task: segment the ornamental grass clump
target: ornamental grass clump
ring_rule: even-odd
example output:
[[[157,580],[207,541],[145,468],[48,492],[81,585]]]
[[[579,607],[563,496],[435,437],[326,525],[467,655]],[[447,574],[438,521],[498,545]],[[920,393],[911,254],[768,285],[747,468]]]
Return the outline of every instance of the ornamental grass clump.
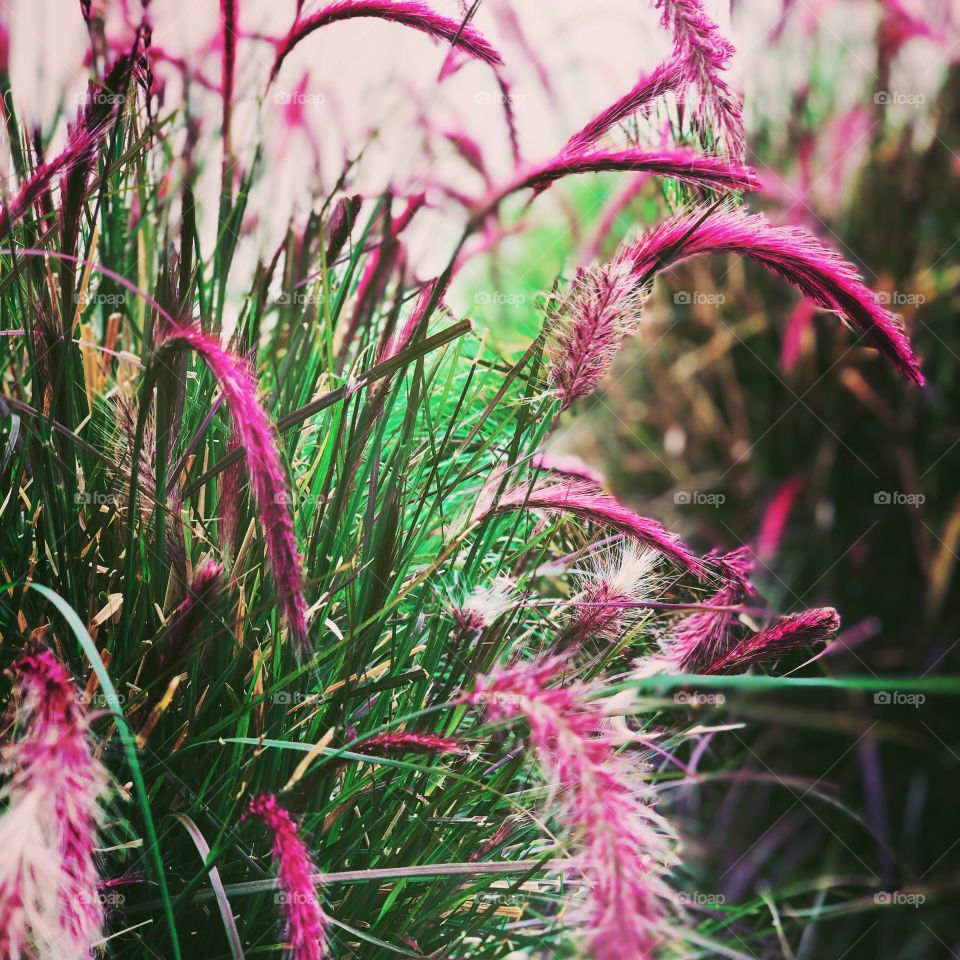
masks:
[[[678,907],[700,858],[666,787],[682,772],[691,791],[701,773],[680,756],[692,741],[702,770],[712,761],[708,739],[730,730],[661,695],[668,684],[790,667],[838,631],[833,609],[781,614],[751,583],[749,551],[680,536],[675,512],[607,484],[597,470],[558,450],[576,415],[603,395],[623,341],[639,331],[661,270],[698,253],[743,253],[783,276],[919,383],[923,379],[900,322],[875,300],[854,270],[817,240],[744,211],[743,194],[761,185],[742,159],[739,103],[722,74],[732,50],[696,3],[659,3],[675,53],[572,135],[527,161],[510,93],[523,83],[510,64],[533,50],[513,27],[494,48],[481,4],[447,15],[416,1],[349,0],[279,12],[265,31],[245,4],[223,0],[214,32],[181,57],[158,4],[108,13],[82,4],[90,38],[91,104],[58,136],[65,146],[45,162],[46,131],[34,138],[15,79],[0,71],[0,110],[9,139],[9,175],[0,217],[0,628],[12,678],[0,802],[0,927],[5,956],[57,960],[87,957],[457,957],[490,960],[534,956],[637,960],[740,950],[717,917]],[[489,135],[470,134],[470,110],[459,100],[456,123],[425,116],[412,126],[422,153],[422,177],[380,168],[365,155],[390,142],[389,127],[342,149],[336,171],[312,155],[295,210],[282,210],[273,169],[309,116],[310,79],[283,103],[280,85],[299,58],[372,23],[422,46],[437,96],[461,83],[494,83],[503,96],[502,170]],[[540,332],[515,352],[494,349],[494,309],[464,309],[477,263],[496,264],[513,240],[531,243],[537,215],[568,194],[568,177],[623,174],[660,184],[644,220],[610,258],[577,260],[541,297],[521,300]],[[430,160],[442,152],[470,172],[459,179]],[[88,708],[80,693],[108,695],[108,709]],[[110,784],[110,844],[101,836]],[[440,259],[417,259],[424,236]],[[696,90],[695,124],[680,107]],[[264,134],[273,118],[291,139]],[[322,147],[337,136],[324,120]]]

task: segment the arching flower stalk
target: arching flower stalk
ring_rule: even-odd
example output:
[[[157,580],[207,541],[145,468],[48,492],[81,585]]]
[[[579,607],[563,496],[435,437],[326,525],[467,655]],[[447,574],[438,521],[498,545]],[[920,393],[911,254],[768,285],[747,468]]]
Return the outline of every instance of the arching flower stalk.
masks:
[[[657,521],[639,515],[628,509],[590,480],[544,472],[540,472],[533,480],[509,484],[501,491],[505,474],[503,468],[497,468],[490,474],[473,507],[471,521],[476,523],[488,517],[520,509],[541,510],[550,513],[569,514],[589,522],[609,526],[654,549],[684,569],[699,575],[703,565],[694,552],[676,536],[667,532]]]
[[[838,254],[804,231],[797,228],[772,226],[763,215],[751,215],[741,208],[727,207],[717,212],[705,215],[699,207],[677,215],[654,229],[629,248],[636,272],[645,281],[664,268],[694,256],[725,252],[745,255],[784,278],[821,307],[836,314],[880,352],[908,378],[921,385],[924,381],[917,358],[913,353],[899,317],[881,306],[853,267]]]
[[[297,18],[287,35],[276,42],[274,63],[271,69],[271,79],[275,78],[287,56],[303,39],[320,28],[339,21],[361,17],[374,17],[406,26],[452,45],[470,56],[490,65],[502,64],[501,57],[483,36],[473,28],[438,14],[425,4],[408,0],[339,0],[303,18]]]
[[[276,898],[286,925],[285,938],[290,960],[322,960],[327,951],[327,931],[329,920],[320,903],[314,878],[318,872],[305,844],[299,835],[297,825],[273,795],[259,795],[252,799],[244,818],[256,818],[271,832],[273,840],[272,852],[281,896]]]
[[[2,794],[7,803],[0,825],[0,956],[28,960],[89,960],[93,944],[102,939],[105,918],[96,858],[98,828],[102,819],[101,801],[107,789],[107,775],[95,757],[85,713],[74,679],[50,650],[23,657],[16,667],[19,701],[17,720],[21,735],[3,750],[3,765],[12,775]]]
[[[224,349],[216,339],[193,327],[171,327],[160,340],[160,347],[180,343],[199,353],[218,381],[225,396],[232,420],[234,437],[243,450],[278,595],[299,654],[306,653],[306,602],[303,594],[301,566],[289,506],[291,499],[288,482],[278,453],[276,431],[256,397],[256,383],[249,365],[241,358]]]
[[[642,772],[623,755],[617,753],[606,726],[607,712],[601,700],[588,698],[594,689],[585,685],[551,686],[563,668],[563,661],[557,658],[500,669],[478,680],[475,690],[463,696],[466,703],[484,705],[491,721],[524,720],[530,726],[529,739],[570,836],[577,839],[575,861],[585,880],[587,904],[583,908],[586,946],[594,960],[648,960],[671,935],[668,923],[670,891],[664,876],[673,858],[673,836],[665,819],[655,811],[642,784]]]

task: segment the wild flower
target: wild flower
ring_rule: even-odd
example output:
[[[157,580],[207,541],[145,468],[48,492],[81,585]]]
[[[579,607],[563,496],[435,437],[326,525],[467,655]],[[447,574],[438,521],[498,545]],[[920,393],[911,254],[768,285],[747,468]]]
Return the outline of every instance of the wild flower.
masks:
[[[838,632],[840,620],[836,610],[832,608],[817,608],[782,618],[766,629],[749,635],[738,641],[721,654],[706,662],[698,672],[709,674],[721,674],[743,671],[753,664],[768,661],[811,646],[828,642]]]
[[[723,149],[734,158],[742,158],[746,149],[741,100],[732,90],[723,76],[735,51],[733,45],[721,35],[719,28],[705,12],[702,0],[656,0],[655,6],[662,11],[662,24],[672,32],[674,40],[674,56],[683,65],[686,83],[697,91],[695,119],[702,138],[716,138]]]
[[[627,624],[636,621],[644,612],[633,605],[653,600],[660,582],[656,571],[661,558],[656,551],[641,546],[635,541],[626,538],[593,561],[591,568],[580,571],[578,575],[581,585],[580,593],[571,604],[574,610],[570,630],[570,642],[575,644],[590,636],[616,637],[622,634]]]
[[[289,506],[289,488],[277,448],[276,432],[256,396],[256,383],[247,362],[223,348],[217,340],[196,328],[183,326],[170,328],[161,337],[159,347],[181,344],[199,353],[216,378],[224,394],[231,414],[233,433],[244,455],[278,594],[292,635],[301,653],[306,652],[306,603],[303,592],[301,566]]]
[[[318,872],[294,821],[273,795],[265,794],[254,797],[250,802],[244,817],[258,819],[272,834],[272,854],[277,873],[280,895],[276,899],[285,922],[285,938],[290,960],[322,960],[327,951],[329,918],[322,907],[317,893],[315,876]]]
[[[0,953],[3,957],[68,960],[88,960],[93,944],[102,938],[105,919],[97,863],[97,838],[108,777],[95,756],[85,713],[74,680],[52,651],[45,649],[23,658],[15,667],[19,702],[17,718],[19,737],[3,748],[3,762],[12,777],[2,790],[8,806],[0,818]]]
[[[515,603],[514,594],[516,585],[513,579],[505,575],[500,575],[487,584],[476,587],[459,606],[454,607],[451,611],[454,620],[462,630],[471,632],[483,629],[491,625]]]
[[[432,754],[459,753],[464,752],[464,746],[459,740],[435,734],[401,731],[387,731],[365,739],[352,748],[356,752],[362,753],[389,752],[407,752]]]
[[[617,124],[633,116],[669,92],[676,90],[686,78],[683,64],[674,58],[661,64],[651,73],[640,78],[633,88],[590,121],[569,139],[562,152],[576,154],[591,147],[606,133]]]
[[[811,235],[797,228],[772,226],[763,215],[751,215],[742,209],[727,207],[714,213],[696,209],[679,214],[652,230],[631,247],[629,254],[639,275],[646,279],[663,269],[693,256],[724,252],[745,255],[784,278],[821,307],[838,315],[900,370],[903,375],[920,385],[924,383],[919,363],[912,351],[899,317],[882,307],[852,266]]]
[[[747,546],[725,554],[715,551],[707,555],[706,562],[719,572],[721,584],[718,590],[705,602],[705,606],[718,608],[714,610],[702,610],[685,617],[674,627],[664,642],[664,653],[680,672],[703,672],[706,665],[721,658],[730,647],[732,634],[739,622],[739,615],[734,608],[741,604],[752,591],[750,576],[753,565],[752,550]]]
[[[609,264],[579,271],[566,298],[562,301],[548,321],[546,347],[549,377],[565,409],[577,399],[590,395],[611,367],[623,339],[632,333],[639,323],[647,292],[638,284],[630,261],[618,256]]]
[[[473,523],[486,517],[519,509],[540,510],[550,513],[569,514],[589,522],[612,527],[657,551],[684,569],[699,574],[703,568],[695,553],[677,537],[669,533],[656,521],[639,515],[628,509],[590,480],[541,472],[530,482],[516,482],[500,490],[504,480],[504,472],[496,470],[491,473],[474,505],[471,517]]]
[[[449,43],[465,53],[489,65],[501,64],[501,57],[483,36],[473,28],[440,15],[424,4],[410,0],[339,0],[303,18],[297,18],[286,36],[276,42],[274,62],[271,69],[271,78],[275,77],[287,56],[303,39],[315,31],[334,22],[360,17],[373,17],[395,22]]]
[[[600,701],[588,699],[592,689],[585,685],[549,686],[565,668],[563,660],[555,658],[537,662],[520,663],[479,678],[473,691],[464,695],[465,702],[484,706],[491,721],[525,720],[529,727],[529,739],[545,775],[551,796],[559,802],[559,815],[571,835],[579,838],[575,862],[583,875],[589,904],[583,909],[586,946],[595,960],[640,960],[651,958],[669,938],[666,871],[672,860],[672,834],[665,819],[653,807],[638,767],[616,751],[605,726],[606,709]]]
[[[188,642],[195,639],[197,628],[209,614],[212,602],[223,588],[224,568],[219,562],[208,560],[195,571],[193,579],[186,596],[172,615],[161,659],[162,664],[174,663],[190,653]]]

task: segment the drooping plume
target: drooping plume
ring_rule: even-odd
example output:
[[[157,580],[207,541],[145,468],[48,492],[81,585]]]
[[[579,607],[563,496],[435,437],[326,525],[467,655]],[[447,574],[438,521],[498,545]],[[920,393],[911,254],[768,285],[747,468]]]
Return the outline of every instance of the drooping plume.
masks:
[[[474,506],[470,519],[476,522],[488,516],[520,509],[541,510],[551,513],[570,514],[586,521],[612,527],[661,553],[686,570],[697,573],[701,572],[701,564],[694,552],[675,536],[669,533],[655,520],[637,515],[589,480],[542,472],[531,482],[522,482],[509,485],[500,493],[505,471],[497,468],[489,477]]]
[[[366,739],[352,748],[354,752],[364,753],[389,752],[407,752],[433,754],[454,753],[464,753],[464,745],[454,738],[433,734],[398,731],[387,731]]]
[[[274,64],[271,69],[271,79],[275,77],[287,56],[303,39],[320,28],[336,22],[359,17],[374,17],[400,24],[451,44],[465,53],[492,66],[502,63],[500,55],[479,32],[472,27],[440,15],[424,4],[413,0],[339,0],[304,18],[296,20],[287,35],[276,43]]]
[[[832,608],[815,608],[802,613],[784,617],[765,630],[746,636],[731,647],[721,656],[705,664],[699,672],[707,674],[723,674],[743,671],[753,664],[774,659],[816,644],[825,643],[839,631],[840,620],[836,610]]]
[[[297,549],[290,507],[289,485],[278,452],[276,431],[256,397],[256,382],[249,365],[241,358],[224,349],[216,339],[193,327],[172,327],[161,338],[160,347],[181,345],[198,352],[220,384],[231,414],[234,435],[244,455],[278,595],[293,637],[301,654],[305,652],[306,636],[306,602],[303,594],[301,562]]]
[[[273,840],[272,853],[282,896],[278,900],[285,923],[285,937],[290,960],[321,960],[326,955],[328,918],[319,901],[314,876],[318,872],[294,821],[273,795],[258,795],[251,800],[245,818],[257,818],[271,832]]]
[[[672,858],[672,834],[664,818],[656,812],[642,787],[643,779],[624,754],[617,753],[605,727],[606,713],[602,700],[589,698],[596,689],[584,685],[552,686],[565,665],[559,658],[497,670],[479,679],[474,690],[463,697],[467,703],[484,705],[491,721],[524,719],[530,727],[529,739],[547,780],[551,795],[560,801],[559,815],[570,836],[579,838],[576,860],[586,882],[586,900],[581,917],[588,954],[596,960],[650,960],[669,937],[668,908],[669,888],[663,878]]]
[[[623,339],[637,329],[647,290],[639,284],[630,261],[619,256],[609,264],[578,272],[569,293],[548,321],[545,351],[548,361],[548,374],[565,410],[577,399],[590,395],[611,367]]]
[[[50,650],[24,656],[15,669],[20,703],[17,719],[20,736],[3,749],[3,763],[12,776],[2,792],[7,803],[0,825],[0,956],[35,960],[90,960],[92,944],[103,938],[104,912],[96,861],[101,804],[107,785],[107,775],[94,756],[85,712],[74,679]]]
[[[736,49],[722,36],[716,23],[706,14],[701,0],[656,0],[656,7],[662,11],[662,24],[673,33],[674,41],[674,56],[683,66],[687,85],[696,91],[695,123],[702,141],[717,141],[722,150],[735,158],[741,159],[746,151],[741,98],[732,90],[723,76]]]
[[[741,208],[729,207],[709,215],[699,208],[679,214],[651,231],[629,249],[635,269],[644,281],[663,268],[693,256],[723,252],[745,255],[784,278],[821,307],[838,315],[900,370],[903,375],[920,385],[924,383],[918,360],[912,351],[899,317],[881,306],[853,267],[838,254],[804,231],[797,228],[772,226],[763,215],[751,215]]]
[[[669,149],[648,149],[635,147],[619,150],[595,150],[589,146],[578,150],[563,151],[548,162],[523,171],[517,178],[492,192],[475,206],[474,219],[479,220],[496,210],[506,197],[529,188],[538,191],[558,180],[571,175],[612,171],[648,173],[655,176],[670,177],[688,184],[731,190],[758,190],[760,182],[751,168],[720,158],[701,154],[687,148]]]

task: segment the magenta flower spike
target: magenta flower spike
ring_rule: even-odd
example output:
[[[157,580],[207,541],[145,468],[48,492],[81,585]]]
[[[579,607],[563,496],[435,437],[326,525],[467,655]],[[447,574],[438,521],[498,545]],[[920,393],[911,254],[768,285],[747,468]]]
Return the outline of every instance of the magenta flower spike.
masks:
[[[804,231],[797,228],[772,226],[763,215],[752,215],[740,208],[727,208],[709,216],[699,208],[675,216],[650,232],[630,248],[635,270],[645,282],[663,268],[694,256],[724,252],[745,255],[787,280],[819,306],[836,314],[888,359],[904,376],[923,386],[924,379],[899,317],[881,306],[853,267],[838,254]]]
[[[317,893],[315,876],[318,872],[291,816],[278,802],[275,796],[267,794],[253,797],[244,818],[256,818],[271,832],[273,839],[272,854],[277,873],[280,895],[276,898],[285,923],[285,937],[290,960],[322,960],[327,951],[327,929],[330,921],[322,907]]]
[[[550,788],[550,795],[559,801],[560,816],[570,834],[580,839],[575,858],[585,881],[587,905],[574,917],[583,925],[587,949],[594,960],[649,960],[669,937],[667,924],[669,888],[663,876],[672,857],[672,834],[664,818],[655,811],[645,791],[638,786],[642,776],[625,757],[616,752],[605,727],[606,711],[601,700],[588,698],[593,688],[578,684],[560,688],[548,686],[563,669],[564,660],[556,658],[497,670],[478,680],[475,690],[464,697],[465,702],[484,705],[492,721],[524,720],[530,725],[529,741],[536,754]]]
[[[613,127],[634,115],[669,92],[676,90],[685,82],[684,65],[672,58],[660,65],[651,73],[642,77],[632,89],[599,114],[569,139],[563,150],[564,153],[576,153],[588,149]]]
[[[701,131],[710,130],[730,156],[742,160],[745,150],[745,138],[741,98],[732,91],[723,76],[735,51],[733,45],[721,35],[717,24],[706,14],[701,0],[656,0],[656,7],[662,11],[662,24],[673,33],[674,41],[674,56],[683,66],[687,85],[696,89],[698,98],[695,119]]]
[[[366,739],[352,749],[359,753],[372,753],[380,751],[391,752],[406,752],[431,754],[464,753],[466,748],[457,739],[433,734],[397,731],[387,731]]]
[[[526,170],[514,180],[495,190],[476,205],[474,219],[479,220],[496,210],[506,197],[530,187],[538,192],[558,180],[571,175],[613,171],[646,173],[657,176],[674,178],[685,183],[728,190],[758,190],[761,183],[752,169],[719,157],[706,156],[688,148],[664,149],[648,149],[635,147],[619,150],[601,150],[588,146],[573,150],[565,150],[546,163]]]
[[[50,649],[24,657],[16,667],[20,701],[18,716],[21,736],[3,749],[3,761],[13,775],[2,791],[8,804],[0,820],[0,954],[4,958],[56,958],[60,960],[90,960],[92,945],[102,939],[105,917],[96,862],[99,826],[102,816],[100,802],[107,789],[107,775],[95,757],[81,696],[71,675]]]
[[[621,504],[592,481],[541,472],[532,483],[524,482],[509,486],[497,497],[504,476],[501,469],[492,473],[473,508],[472,519],[474,523],[487,516],[519,509],[541,510],[551,513],[567,513],[589,522],[612,527],[659,552],[686,570],[700,575],[703,565],[694,552],[677,537],[667,532],[657,521],[638,515]]]
[[[291,497],[287,480],[278,452],[276,431],[256,397],[256,382],[249,365],[241,358],[224,349],[216,339],[194,327],[171,327],[159,342],[161,346],[178,342],[199,353],[220,384],[231,413],[234,437],[243,450],[278,595],[299,654],[305,654],[307,641],[306,606],[302,583],[302,571],[289,505]]]
[[[825,644],[839,631],[840,619],[834,608],[815,608],[802,613],[784,617],[765,630],[750,635],[739,641],[723,654],[705,665],[699,672],[707,674],[723,674],[743,671],[753,664],[777,658],[815,644]]]
[[[743,547],[726,554],[712,552],[707,558],[719,571],[722,582],[718,590],[705,602],[705,606],[719,608],[715,610],[701,610],[682,619],[674,628],[664,645],[666,656],[680,672],[705,672],[706,665],[722,657],[730,647],[732,633],[738,623],[738,613],[725,608],[740,606],[752,589],[750,578],[753,566],[752,550],[748,547]]]
[[[608,264],[580,271],[574,280],[570,292],[547,328],[546,352],[549,377],[565,410],[577,399],[589,396],[612,366],[622,341],[637,328],[648,291],[639,284],[629,260],[619,257]]]
[[[298,17],[285,37],[277,41],[271,79],[275,78],[288,54],[306,37],[317,30],[332,23],[359,17],[375,17],[403,25],[448,43],[474,58],[492,66],[502,63],[500,55],[481,34],[472,27],[438,14],[425,4],[408,0],[339,0],[302,19]]]
[[[177,660],[184,654],[187,644],[192,640],[197,639],[193,636],[199,623],[209,611],[210,605],[223,588],[224,567],[216,561],[208,560],[197,568],[186,596],[173,613],[170,622],[170,628],[164,646],[161,663],[166,663]]]

